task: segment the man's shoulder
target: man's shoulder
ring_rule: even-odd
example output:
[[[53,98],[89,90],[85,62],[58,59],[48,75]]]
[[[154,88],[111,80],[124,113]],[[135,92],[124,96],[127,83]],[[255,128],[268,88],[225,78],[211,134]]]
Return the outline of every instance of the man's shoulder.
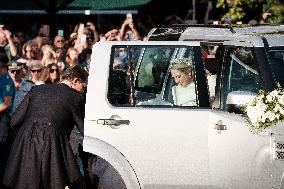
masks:
[[[25,79],[24,78],[21,82],[21,85],[19,90],[22,90],[27,91],[31,89],[34,85],[32,82],[32,81]]]
[[[7,96],[14,96],[15,92],[15,86],[13,81],[11,77],[7,74],[3,74],[1,77],[0,82],[3,87],[1,89],[2,91],[2,95]]]
[[[9,74],[7,73],[3,74],[0,75],[0,80],[7,82],[5,81],[11,81],[12,80],[13,81]]]
[[[14,84],[13,79],[9,76],[8,72],[7,74],[3,74],[0,79],[1,83],[4,85],[8,85],[12,87],[14,86]]]
[[[40,91],[46,93],[51,93],[55,95],[69,96],[68,95],[75,97],[76,96],[81,96],[80,93],[79,93],[75,91],[65,84],[60,83],[58,84],[46,84],[36,85],[33,87],[35,91]]]

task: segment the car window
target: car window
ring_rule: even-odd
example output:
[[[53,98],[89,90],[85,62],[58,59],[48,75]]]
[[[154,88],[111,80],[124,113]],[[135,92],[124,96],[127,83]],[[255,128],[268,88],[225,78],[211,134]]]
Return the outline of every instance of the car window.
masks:
[[[283,88],[284,86],[284,76],[283,78],[284,72],[284,47],[279,47],[277,48],[271,48],[268,50],[268,54],[269,62],[271,65],[272,70],[274,78],[275,78],[276,82],[278,82]]]
[[[226,109],[226,99],[229,92],[236,91],[244,91],[256,93],[260,90],[262,86],[261,77],[259,73],[259,69],[258,65],[254,60],[253,54],[250,48],[244,47],[240,47],[233,49],[229,50],[228,58],[226,62],[225,62],[223,75],[222,86],[223,86],[221,91],[223,108]]]
[[[154,106],[152,107],[162,106],[166,107],[171,106],[198,106],[195,76],[195,68],[193,56],[193,47],[162,46],[130,46],[126,47],[120,46],[113,46],[113,55],[109,74],[108,97],[109,102],[114,106]]]
[[[136,82],[138,90],[153,93],[160,93],[162,88],[169,64],[175,50],[175,47],[152,47],[154,48],[148,47],[150,48],[145,48],[144,52],[143,59],[141,59],[140,65],[137,73],[137,82]]]
[[[110,103],[115,106],[129,106],[133,104],[131,97],[131,91],[133,91],[133,85],[131,85],[134,77],[134,73],[136,68],[139,57],[141,53],[142,49],[138,47],[128,48],[125,46],[114,46],[112,49],[112,56],[111,60],[109,77],[108,86],[108,94],[107,96]]]

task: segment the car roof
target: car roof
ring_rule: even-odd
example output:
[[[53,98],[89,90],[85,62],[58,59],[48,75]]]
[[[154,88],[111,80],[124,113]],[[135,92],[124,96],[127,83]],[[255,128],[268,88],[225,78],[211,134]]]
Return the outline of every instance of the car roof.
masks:
[[[170,26],[164,26],[157,28],[153,28],[148,34],[148,40],[151,41],[166,41],[164,40],[170,41],[174,41],[179,40],[182,35],[185,35],[186,30],[187,32],[191,30],[194,31],[199,31],[204,34],[205,33],[218,34],[214,31],[222,31],[222,33],[225,33],[232,34],[232,30],[231,32],[232,27],[220,25],[174,25]]]
[[[260,26],[248,27],[235,27],[234,30],[237,33],[244,36],[255,36],[260,37],[267,42],[267,45],[271,47],[278,46],[284,46],[284,25],[277,25],[273,26],[265,25],[258,25]]]
[[[241,27],[225,25],[176,25],[172,26],[164,26],[159,28],[155,28],[150,31],[147,37],[149,41],[194,41],[224,43],[229,43],[229,41],[233,43],[237,41],[241,41],[249,43],[255,46],[264,46],[263,40],[265,40],[268,46],[284,46],[284,25],[272,26],[265,25],[255,26],[249,26]]]
[[[284,34],[284,25],[273,25],[275,26],[267,25],[259,25],[257,26],[239,27],[234,27],[233,30],[237,33],[239,33],[245,35],[251,35],[262,36],[279,35]]]

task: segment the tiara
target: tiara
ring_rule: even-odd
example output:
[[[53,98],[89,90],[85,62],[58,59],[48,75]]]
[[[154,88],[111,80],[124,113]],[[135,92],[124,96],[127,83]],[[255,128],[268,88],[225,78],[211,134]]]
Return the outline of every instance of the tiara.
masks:
[[[176,66],[179,68],[192,67],[192,59],[190,58],[177,58],[173,59],[169,62],[171,63],[171,66],[172,68],[174,64],[176,68]]]

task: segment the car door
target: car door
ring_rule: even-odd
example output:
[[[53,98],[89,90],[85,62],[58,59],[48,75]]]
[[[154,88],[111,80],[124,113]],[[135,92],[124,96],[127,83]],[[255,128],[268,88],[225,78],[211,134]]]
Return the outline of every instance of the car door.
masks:
[[[142,188],[151,188],[155,187],[166,188],[171,188],[175,187],[186,188],[195,186],[210,187],[209,158],[208,139],[209,101],[204,102],[204,96],[208,96],[208,92],[202,93],[201,90],[207,89],[202,66],[199,42],[137,42],[135,46],[125,42],[116,42],[109,51],[106,47],[101,51],[97,49],[92,61],[94,65],[91,69],[87,96],[85,126],[85,135],[101,140],[118,150],[127,160],[131,165],[137,177]],[[197,99],[195,105],[182,107],[174,105],[170,98],[166,98],[170,78],[169,69],[171,58],[186,57],[192,61],[194,78],[195,93],[191,94]],[[112,56],[107,66],[101,62],[107,59],[106,53],[111,51]],[[128,53],[125,62],[119,57],[119,52]]]
[[[282,182],[283,164],[280,160],[273,155],[277,150],[274,145],[283,140],[283,136],[281,136],[279,131],[273,134],[266,132],[259,134],[254,134],[249,131],[249,127],[244,118],[242,113],[236,110],[228,100],[228,95],[235,93],[250,92],[255,94],[261,89],[265,90],[263,78],[259,68],[259,63],[257,60],[257,54],[253,53],[255,49],[251,47],[237,46],[226,46],[227,55],[225,54],[223,63],[219,73],[219,85],[216,92],[217,96],[219,95],[219,107],[213,109],[210,115],[208,132],[210,171],[212,184],[217,187],[224,188],[280,188]],[[213,128],[218,128],[217,130]]]
[[[261,73],[240,62],[240,58],[232,53],[224,54],[220,61],[224,60],[217,77],[216,82],[206,82],[205,71],[206,65],[202,59],[204,53],[201,49],[198,42],[160,42],[121,42],[111,43],[104,48],[95,48],[96,56],[92,57],[93,68],[91,65],[87,97],[85,124],[85,135],[102,141],[119,151],[131,165],[140,184],[141,188],[188,188],[192,187],[211,188],[263,188],[280,187],[282,181],[283,163],[273,155],[276,150],[276,144],[281,144],[283,140],[280,135],[270,135],[266,133],[262,135],[257,135],[250,132],[247,124],[241,114],[237,114],[228,109],[227,97],[230,92],[252,89],[252,93],[262,88]],[[190,58],[192,62],[195,89],[196,105],[192,106],[178,106],[173,104],[171,88],[176,85],[171,78],[170,71],[171,59]],[[209,108],[209,95],[210,83],[216,83],[215,101]],[[247,82],[242,82],[243,78],[247,78]],[[227,48],[224,52],[231,52]],[[125,61],[125,51],[127,54]]]

